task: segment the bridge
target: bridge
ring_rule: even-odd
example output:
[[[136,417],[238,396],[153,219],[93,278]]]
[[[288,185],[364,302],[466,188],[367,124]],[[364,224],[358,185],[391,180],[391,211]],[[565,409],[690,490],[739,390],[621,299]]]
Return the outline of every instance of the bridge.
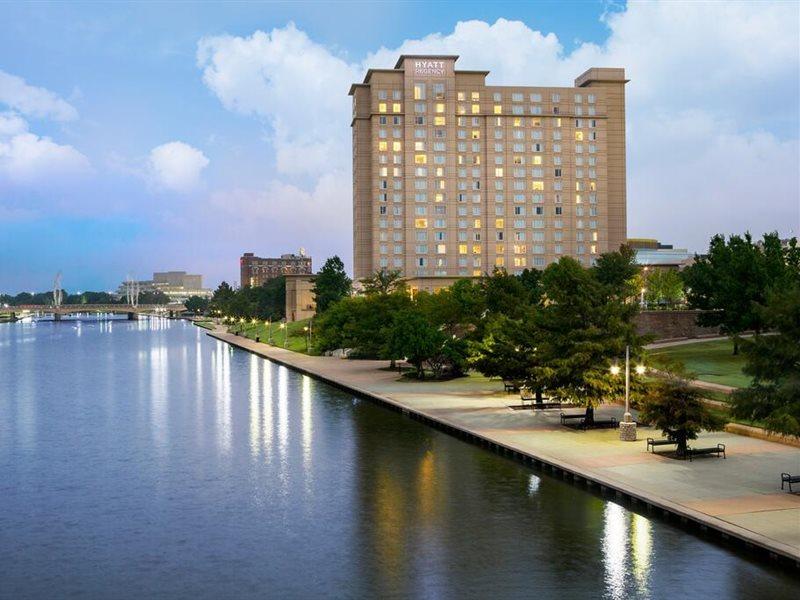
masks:
[[[64,315],[83,313],[101,313],[126,314],[129,320],[136,320],[141,314],[175,318],[187,309],[183,303],[157,304],[140,304],[61,304],[56,306],[52,305],[23,305],[11,306],[2,311],[10,314],[12,320],[21,316],[52,314],[55,321],[60,321]]]

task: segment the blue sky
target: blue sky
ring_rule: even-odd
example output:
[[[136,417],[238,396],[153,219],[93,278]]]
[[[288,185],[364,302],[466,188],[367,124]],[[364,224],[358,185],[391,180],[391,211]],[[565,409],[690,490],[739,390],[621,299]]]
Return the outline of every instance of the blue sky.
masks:
[[[403,51],[460,53],[460,67],[490,69],[492,82],[567,85],[588,66],[623,66],[628,72],[629,235],[654,237],[699,251],[712,233],[800,229],[798,78],[800,48],[797,3],[520,3],[437,4],[433,3],[296,3],[173,3],[22,3],[0,4],[0,293],[46,288],[60,269],[67,289],[112,289],[128,274],[144,278],[154,270],[184,269],[205,274],[208,285],[237,279],[238,256],[245,250],[268,256],[307,247],[318,267],[327,255],[338,253],[349,263],[351,247],[348,83],[361,79],[367,66],[387,66]],[[340,95],[311,101],[321,90],[340,89]],[[288,167],[298,155],[307,158],[302,169]]]

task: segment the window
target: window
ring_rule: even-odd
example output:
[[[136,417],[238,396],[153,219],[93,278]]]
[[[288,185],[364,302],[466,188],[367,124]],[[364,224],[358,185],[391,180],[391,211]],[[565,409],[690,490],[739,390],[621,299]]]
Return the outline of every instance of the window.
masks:
[[[443,103],[436,103],[435,106],[435,112],[439,114],[441,114],[445,112],[445,104]]]
[[[553,93],[551,96],[551,101],[554,103],[560,102],[560,94],[556,93]]]
[[[524,101],[524,97],[522,93],[512,93],[512,102],[522,102]]]
[[[472,104],[471,107],[471,113],[474,114],[479,114],[480,112],[480,105],[478,104]]]
[[[434,125],[439,126],[443,126],[447,123],[444,116],[435,116],[434,119]],[[440,137],[444,137],[444,132],[442,131]]]
[[[424,83],[414,83],[414,100],[426,100],[426,87]]]
[[[474,101],[479,101],[480,99],[480,93],[478,92],[473,91],[472,93],[471,91],[471,100]]]
[[[494,114],[497,115],[501,115],[502,113],[502,106],[500,105],[494,105],[493,110]]]
[[[386,113],[387,111],[387,104],[384,102],[382,102],[378,104],[378,111],[381,113]]]
[[[399,113],[402,111],[402,107],[401,103],[393,103],[392,108],[393,106],[393,112],[395,113]]]
[[[421,229],[427,228],[428,224],[428,223],[427,219],[423,218],[418,218],[416,219],[415,220],[415,228]]]
[[[444,99],[445,95],[445,88],[443,83],[434,83],[433,85],[434,99]]]
[[[533,102],[540,102],[542,101],[542,97],[540,93],[534,93],[530,94],[530,101]]]

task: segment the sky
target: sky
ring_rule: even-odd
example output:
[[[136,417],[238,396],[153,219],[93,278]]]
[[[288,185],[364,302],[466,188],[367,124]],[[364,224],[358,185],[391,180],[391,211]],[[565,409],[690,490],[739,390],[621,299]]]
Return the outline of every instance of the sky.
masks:
[[[238,257],[245,251],[268,257],[305,248],[317,267],[335,253],[350,267],[352,254],[350,84],[362,80],[368,67],[392,67],[400,53],[459,54],[458,68],[490,70],[489,84],[569,86],[589,66],[626,68],[627,118],[628,233],[702,252],[713,233],[774,232],[796,236],[800,230],[800,4],[796,2],[586,2],[338,3],[0,3],[0,294],[49,289],[60,270],[65,290],[113,290],[128,275],[146,280],[156,270],[185,270],[204,274],[206,286],[238,281]]]

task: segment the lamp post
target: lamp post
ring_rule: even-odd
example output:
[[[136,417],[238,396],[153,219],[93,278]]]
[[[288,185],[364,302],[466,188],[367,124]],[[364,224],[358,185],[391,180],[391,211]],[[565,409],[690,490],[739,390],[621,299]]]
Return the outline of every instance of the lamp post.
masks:
[[[268,344],[272,345],[272,337],[271,320],[270,318],[267,322],[268,328]]]
[[[310,338],[310,330],[309,326],[304,326],[304,331],[306,335],[306,345],[307,353],[309,352]]]
[[[626,344],[625,359],[625,412],[619,426],[620,436],[620,440],[625,441],[636,441],[636,423],[632,420],[632,416],[630,412],[630,355],[629,346]],[[638,375],[643,375],[646,371],[645,365],[637,365],[635,370]],[[620,367],[616,364],[611,367],[610,372],[615,376],[620,373]]]
[[[286,324],[285,322],[281,322],[279,326],[282,331],[283,329],[284,335],[284,343],[283,345],[285,349],[287,345],[288,332],[286,328]]]

